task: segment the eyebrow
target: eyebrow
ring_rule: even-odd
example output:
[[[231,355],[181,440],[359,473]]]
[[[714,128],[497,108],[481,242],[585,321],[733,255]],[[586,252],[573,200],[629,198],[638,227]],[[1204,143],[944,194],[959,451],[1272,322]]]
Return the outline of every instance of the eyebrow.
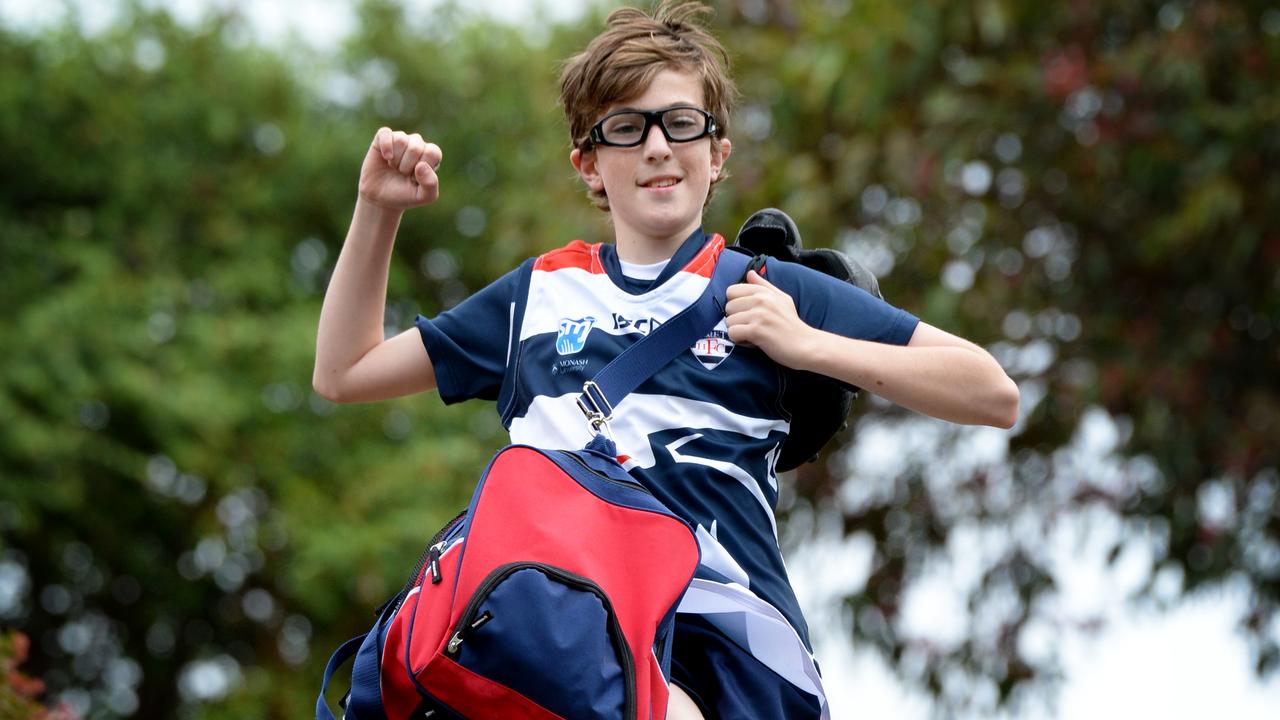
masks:
[[[689,107],[697,109],[702,108],[699,104],[688,101],[678,101],[671,104],[651,110],[648,110],[632,106],[625,106],[608,111],[606,115],[624,112],[660,112],[682,107]]]

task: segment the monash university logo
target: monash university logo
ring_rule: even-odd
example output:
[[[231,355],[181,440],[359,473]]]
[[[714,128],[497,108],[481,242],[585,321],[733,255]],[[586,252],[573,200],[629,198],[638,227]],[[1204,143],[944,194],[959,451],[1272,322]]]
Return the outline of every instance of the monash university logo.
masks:
[[[728,357],[735,347],[735,343],[730,339],[726,331],[713,330],[705,337],[697,341],[691,350],[695,356],[704,367],[710,370],[715,368]]]
[[[575,354],[583,349],[588,334],[594,325],[596,318],[588,316],[580,319],[572,319],[564,318],[560,319],[556,344],[556,350],[558,354],[563,355]]]
[[[552,375],[565,375],[576,374],[581,375],[586,371],[589,361],[585,358],[561,358],[553,363],[550,371]]]

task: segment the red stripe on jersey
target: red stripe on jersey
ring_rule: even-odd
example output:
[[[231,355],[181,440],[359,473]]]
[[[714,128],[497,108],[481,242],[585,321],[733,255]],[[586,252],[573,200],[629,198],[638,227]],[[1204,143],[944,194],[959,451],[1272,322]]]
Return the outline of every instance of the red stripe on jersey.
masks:
[[[600,257],[601,243],[589,244],[582,240],[573,240],[564,247],[542,254],[535,262],[533,270],[538,271],[552,271],[570,268],[576,268],[595,274],[602,274],[606,272]],[[680,271],[687,272],[710,278],[713,273],[716,261],[725,244],[724,238],[718,234],[712,234],[711,238],[698,253]]]
[[[712,276],[718,256],[725,246],[724,238],[718,234],[712,234],[711,238],[693,259],[691,259],[681,271],[696,274],[708,278]]]
[[[538,257],[534,265],[534,271],[552,271],[570,268],[575,268],[598,274],[605,272],[599,258],[600,244],[588,244],[582,240],[573,240],[564,247],[550,251]]]

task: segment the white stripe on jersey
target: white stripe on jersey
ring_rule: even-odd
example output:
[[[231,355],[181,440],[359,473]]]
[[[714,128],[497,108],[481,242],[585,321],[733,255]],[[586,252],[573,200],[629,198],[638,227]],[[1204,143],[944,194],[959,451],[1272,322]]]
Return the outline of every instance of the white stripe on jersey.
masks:
[[[713,520],[711,533],[700,522],[695,529],[695,535],[699,545],[701,554],[700,564],[714,570],[724,576],[745,587],[750,588],[750,579],[746,572],[732,555],[719,543],[718,538],[713,534],[717,522]]]
[[[745,487],[755,498],[770,521],[771,528],[775,541],[777,540],[777,527],[773,507],[765,496],[761,487],[750,474],[736,465],[725,461],[683,454],[679,452],[679,448],[692,441],[702,437],[702,433],[693,433],[665,446],[675,461],[696,464],[712,468],[732,477]]]
[[[778,610],[740,585],[718,583],[695,577],[679,605],[678,612],[696,614],[713,624],[745,650],[798,688],[821,699],[823,720],[829,719],[830,715],[817,666],[796,632]]]
[[[508,333],[507,331],[508,340],[506,358],[506,365],[511,366],[512,357],[513,339],[512,341],[514,320],[516,311],[516,302],[509,303]]]
[[[757,438],[765,438],[772,432],[787,433],[790,424],[784,420],[761,419],[736,414],[717,404],[673,396],[634,393],[624,398],[615,409],[610,429],[620,454],[629,456],[634,464],[628,467],[652,468],[657,462],[648,438],[651,434],[665,430],[681,428],[714,429],[734,432]],[[512,419],[509,431],[513,443],[556,449],[580,450],[593,437],[586,420],[576,403],[579,392],[554,397],[536,396],[524,415]],[[758,484],[753,479],[750,484],[758,489]]]
[[[643,311],[644,317],[630,317],[632,321],[653,319],[663,323],[696,301],[705,289],[709,279],[695,274],[682,272],[648,293],[631,295],[618,289],[607,275],[574,268],[563,268],[553,271],[534,271],[531,276],[529,295],[519,337],[521,342],[540,334],[556,331],[562,318],[596,317],[592,330],[615,335],[623,335],[636,332],[633,327],[615,328],[611,314],[625,307],[634,307]]]
[[[576,404],[577,393],[555,397],[540,395],[535,397],[524,415],[511,419],[509,432],[512,444],[525,444],[548,449],[578,450],[585,446],[593,437],[586,419]]]

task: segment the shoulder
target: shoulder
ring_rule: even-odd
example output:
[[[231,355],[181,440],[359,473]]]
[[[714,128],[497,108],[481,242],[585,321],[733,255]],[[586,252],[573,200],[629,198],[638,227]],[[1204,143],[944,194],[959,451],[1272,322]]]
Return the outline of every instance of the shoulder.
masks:
[[[794,297],[804,295],[806,290],[823,290],[830,293],[831,286],[837,284],[841,285],[846,284],[833,277],[795,262],[783,260],[767,255],[764,264],[764,277],[771,283]]]
[[[769,258],[766,262],[765,278],[794,299],[798,315],[809,325],[849,337],[901,344],[908,342],[918,320],[914,315],[896,307],[858,286],[809,267],[796,263]]]
[[[582,240],[576,239],[561,247],[542,254],[534,259],[533,270],[538,271],[553,271],[573,268],[591,272],[602,272],[603,268],[600,258],[601,243],[589,244]]]

